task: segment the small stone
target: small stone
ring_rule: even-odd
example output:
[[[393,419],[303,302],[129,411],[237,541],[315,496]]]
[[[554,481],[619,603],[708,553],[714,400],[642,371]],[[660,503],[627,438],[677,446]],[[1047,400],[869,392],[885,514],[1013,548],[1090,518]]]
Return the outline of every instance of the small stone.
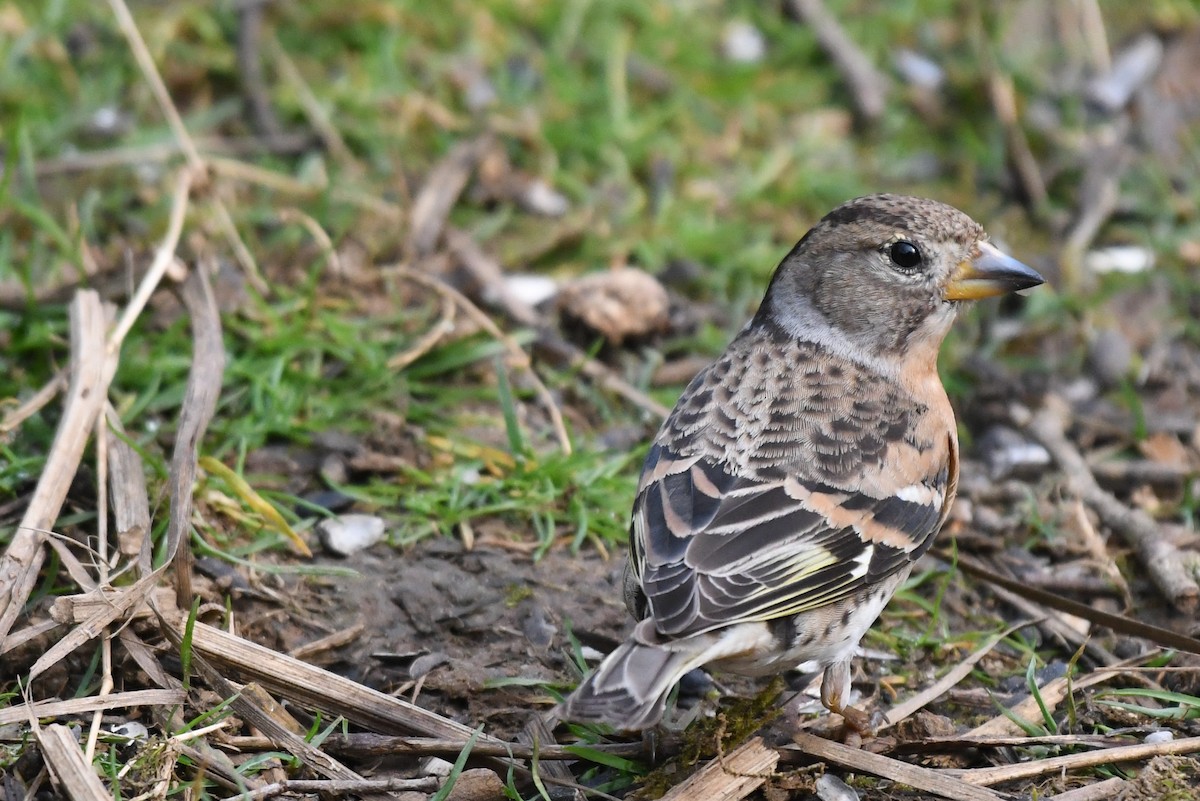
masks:
[[[902,47],[896,54],[893,60],[894,67],[908,84],[927,90],[935,90],[941,87],[945,80],[945,71],[933,60],[924,54]]]
[[[449,775],[453,769],[453,763],[439,757],[430,757],[421,762],[420,771],[423,775],[432,776],[445,777]]]
[[[1134,361],[1134,349],[1128,339],[1117,328],[1109,328],[1098,331],[1089,344],[1087,358],[1092,374],[1104,385],[1110,387],[1118,385],[1132,373]]]
[[[570,208],[570,203],[566,196],[541,179],[535,178],[525,183],[518,190],[515,195],[515,200],[522,209],[531,213],[547,217],[562,217]]]
[[[1159,730],[1149,733],[1144,739],[1145,744],[1157,744],[1171,742],[1175,739],[1172,731],[1168,730]]]
[[[452,788],[447,796],[445,801],[504,801],[507,797],[505,793],[505,785],[495,772],[486,768],[474,768],[463,771],[457,778]]]
[[[385,532],[385,523],[382,518],[370,515],[358,514],[348,514],[332,518],[326,518],[317,524],[316,531],[323,546],[330,552],[336,555],[346,557],[370,547],[383,539]]]
[[[547,276],[528,274],[511,274],[504,277],[505,287],[512,297],[531,307],[535,307],[555,296],[558,291],[558,284],[554,279]]]
[[[766,43],[763,34],[757,27],[745,20],[734,20],[726,25],[722,35],[721,46],[722,55],[731,62],[742,64],[756,64],[762,61],[766,52]]]
[[[1016,475],[1036,475],[1049,466],[1051,459],[1049,452],[1039,443],[1027,439],[1015,430],[1002,426],[993,426],[979,440],[978,447],[993,479],[1001,479]]]
[[[839,778],[830,773],[825,773],[815,782],[815,790],[818,797],[822,801],[859,801],[859,797],[856,791]]]
[[[1133,274],[1147,271],[1155,265],[1155,255],[1150,249],[1134,245],[1120,245],[1089,251],[1084,258],[1084,265],[1087,270],[1095,274],[1116,273]]]

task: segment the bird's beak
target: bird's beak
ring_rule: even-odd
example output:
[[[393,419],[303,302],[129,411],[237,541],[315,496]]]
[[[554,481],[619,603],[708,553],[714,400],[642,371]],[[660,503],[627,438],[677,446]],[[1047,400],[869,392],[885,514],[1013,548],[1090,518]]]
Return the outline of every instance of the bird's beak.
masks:
[[[945,299],[949,301],[975,300],[1017,291],[1043,284],[1045,279],[1030,267],[1005,254],[989,243],[984,242],[979,244],[978,253],[974,258],[961,262],[952,273],[944,294]]]

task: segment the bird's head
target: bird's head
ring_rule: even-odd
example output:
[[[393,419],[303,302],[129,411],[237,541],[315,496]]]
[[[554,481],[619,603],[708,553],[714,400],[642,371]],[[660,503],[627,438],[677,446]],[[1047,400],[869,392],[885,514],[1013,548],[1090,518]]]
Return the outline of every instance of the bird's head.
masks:
[[[923,198],[884,194],[856,198],[833,210],[808,232],[778,267],[760,313],[796,336],[833,327],[851,342],[877,355],[936,352],[962,303],[1036,286],[1044,281],[1038,273],[990,244],[982,227],[964,213],[946,204]]]

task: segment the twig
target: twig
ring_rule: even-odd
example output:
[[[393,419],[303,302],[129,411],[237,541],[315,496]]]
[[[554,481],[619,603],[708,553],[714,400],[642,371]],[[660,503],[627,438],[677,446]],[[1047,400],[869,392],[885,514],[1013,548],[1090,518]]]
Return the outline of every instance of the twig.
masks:
[[[277,136],[283,130],[271,101],[264,76],[261,55],[263,19],[263,7],[270,0],[247,0],[240,4],[236,38],[236,51],[239,77],[241,81],[244,100],[255,126],[260,133],[269,136]]]
[[[941,771],[915,766],[904,762],[824,739],[805,732],[799,732],[794,735],[795,746],[785,746],[781,751],[785,754],[798,752],[845,767],[905,784],[919,790],[955,801],[1002,801],[1005,797],[989,789],[972,784]]]
[[[283,79],[292,86],[301,107],[309,123],[329,153],[344,166],[361,170],[361,166],[334,124],[329,114],[306,81],[287,52],[272,31],[264,37],[263,43],[269,50]]]
[[[157,249],[150,267],[122,314],[108,340],[107,349],[112,354],[119,352],[125,338],[130,331],[169,268],[174,264],[177,245],[180,238],[192,185],[197,173],[194,169],[184,168],[180,172],[173,194],[167,230],[163,240]]]
[[[168,92],[145,43],[124,0],[109,0],[111,8],[145,78],[150,85],[156,100],[191,169],[198,175],[206,175],[207,164],[201,156]],[[227,241],[246,274],[247,280],[261,293],[265,295],[269,288],[262,277],[252,256],[242,240],[227,208],[219,198],[214,197],[211,201],[211,206]]]
[[[168,706],[183,703],[185,696],[180,690],[152,689],[115,693],[101,697],[97,696],[58,701],[42,701],[0,709],[0,725],[6,725],[26,720],[32,714],[35,718],[68,717],[112,709],[151,706]]]
[[[168,481],[171,501],[167,535],[167,549],[176,570],[176,597],[179,608],[187,608],[191,601],[189,527],[193,505],[192,486],[196,473],[200,440],[213,416],[220,393],[225,363],[225,355],[220,319],[213,292],[203,269],[193,269],[181,292],[182,299],[189,312],[193,343],[193,356],[186,386],[179,428],[175,440]]]
[[[1031,207],[1036,210],[1043,207],[1048,197],[1046,186],[1036,159],[1021,127],[1017,109],[1016,94],[1012,78],[993,65],[989,70],[988,81],[988,90],[994,113],[1005,134],[1008,155],[1021,188]]]
[[[471,140],[458,143],[429,173],[413,201],[409,218],[409,253],[412,258],[421,259],[432,254],[444,229],[449,213],[459,198],[479,160],[492,144],[492,137],[486,134]]]
[[[458,229],[447,226],[444,234],[447,248],[479,285],[479,297],[487,305],[500,308],[514,320],[523,325],[535,326],[541,321],[534,309],[514,294],[505,282],[502,268],[498,260],[483,251],[470,235]]]
[[[387,779],[334,780],[282,780],[251,791],[230,796],[224,801],[258,801],[280,795],[319,794],[323,797],[348,795],[373,792],[377,793],[405,791],[434,792],[438,789],[439,781],[436,776],[412,779],[391,778]]]
[[[397,736],[368,733],[331,734],[322,741],[322,747],[332,753],[347,758],[359,759],[402,755],[417,756],[452,756],[461,753],[469,738],[438,738]],[[569,761],[581,759],[569,746],[540,743],[536,747],[531,744],[478,742],[472,748],[472,755],[531,759],[536,748],[539,760]],[[639,742],[593,745],[588,748],[616,757],[638,758],[646,754],[644,745]],[[228,744],[241,750],[267,750],[272,746],[267,738],[255,736],[241,736],[228,738]]]
[[[1004,782],[1102,765],[1144,760],[1163,755],[1180,755],[1200,752],[1200,737],[1192,737],[1160,743],[1139,744],[1073,754],[995,767],[944,771],[974,785],[987,786]]]
[[[308,183],[287,175],[231,158],[212,156],[209,161],[212,170],[220,176],[253,184],[269,190],[310,198],[328,194],[330,198],[382,216],[399,224],[404,216],[402,207],[366,192],[337,186],[330,186],[327,180],[317,183]]]
[[[259,294],[264,295],[269,294],[269,286],[263,277],[253,256],[238,231],[232,216],[225,205],[219,200],[213,199],[209,205],[218,224],[233,252],[236,259],[241,266],[249,282]]]
[[[278,210],[277,215],[283,223],[298,223],[308,231],[320,248],[328,266],[332,274],[337,277],[344,277],[345,273],[336,249],[329,235],[321,225],[311,216],[296,208],[286,208]]]
[[[709,801],[739,801],[758,789],[774,772],[780,757],[779,752],[766,746],[760,737],[755,737],[728,754],[716,757],[698,771],[661,797],[661,801],[692,801],[697,798]]]
[[[1050,796],[1041,796],[1046,801],[1107,801],[1111,799],[1124,797],[1120,791],[1129,783],[1126,779],[1114,777],[1068,791]]]
[[[841,74],[851,92],[858,112],[866,122],[876,122],[884,113],[889,84],[888,79],[876,69],[869,59],[845,32],[834,16],[830,13],[821,0],[789,0],[788,7],[793,15],[812,28],[819,44]]]
[[[1192,614],[1200,607],[1200,588],[1195,579],[1186,572],[1184,561],[1178,550],[1163,537],[1154,520],[1140,510],[1129,508],[1099,486],[1086,461],[1065,435],[1069,411],[1065,401],[1051,395],[1029,425],[1029,430],[1047,449],[1064,473],[1070,490],[1097,512],[1103,523],[1116,532],[1133,548],[1159,590],[1181,613]]]
[[[4,641],[21,611],[35,583],[45,556],[45,532],[52,528],[80,463],[88,436],[101,412],[115,366],[115,360],[104,353],[104,314],[98,295],[89,289],[78,292],[70,310],[71,351],[70,384],[67,390],[63,414],[44,468],[28,507],[0,562],[0,642]]]
[[[97,539],[97,585],[106,587],[109,583],[108,502],[108,432],[105,414],[99,414],[96,419],[95,432],[96,485],[97,495],[96,507],[97,513],[96,535]],[[101,642],[102,681],[96,697],[102,698],[110,694],[113,689],[111,637],[105,636]],[[93,761],[103,715],[98,709],[93,716],[85,747],[85,759],[89,764]]]
[[[1107,627],[1118,633],[1145,639],[1159,646],[1200,654],[1200,640],[1126,616],[1105,612],[1025,583],[1002,576],[961,553],[956,556],[942,553],[937,554],[948,561],[957,560],[957,566],[963,572],[1021,595],[1040,604],[1087,620],[1094,624]]]
[[[4,417],[0,424],[0,440],[18,428],[27,419],[35,414],[47,405],[61,390],[67,386],[67,375],[64,371],[60,371],[32,396],[19,406]]]
[[[453,331],[457,307],[455,300],[451,295],[444,293],[439,293],[442,300],[441,314],[438,321],[417,340],[414,344],[404,351],[390,358],[386,364],[389,369],[396,371],[401,371],[426,354],[442,341],[449,334]]]
[[[109,4],[126,39],[144,77],[150,85],[152,93],[190,167],[195,170],[202,173],[205,165],[178,112],[158,71],[151,55],[124,0],[109,0]]]
[[[477,324],[503,345],[520,368],[525,371],[538,397],[549,416],[562,453],[570,455],[572,448],[560,409],[548,389],[537,374],[529,355],[509,336],[502,331],[491,318],[460,292],[441,281],[402,265],[383,268],[386,273],[396,275],[453,298],[456,304]]]
[[[112,797],[79,747],[71,730],[66,725],[54,724],[43,729],[34,723],[34,732],[46,763],[56,780],[60,790],[73,801],[110,801]]]

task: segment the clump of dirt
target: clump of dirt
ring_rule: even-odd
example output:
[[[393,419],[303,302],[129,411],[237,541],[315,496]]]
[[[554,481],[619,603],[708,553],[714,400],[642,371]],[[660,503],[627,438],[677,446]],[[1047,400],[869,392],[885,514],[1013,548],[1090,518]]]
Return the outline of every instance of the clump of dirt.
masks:
[[[1200,761],[1188,757],[1164,755],[1155,757],[1139,772],[1138,776],[1123,787],[1113,801],[1195,801],[1200,798]]]

